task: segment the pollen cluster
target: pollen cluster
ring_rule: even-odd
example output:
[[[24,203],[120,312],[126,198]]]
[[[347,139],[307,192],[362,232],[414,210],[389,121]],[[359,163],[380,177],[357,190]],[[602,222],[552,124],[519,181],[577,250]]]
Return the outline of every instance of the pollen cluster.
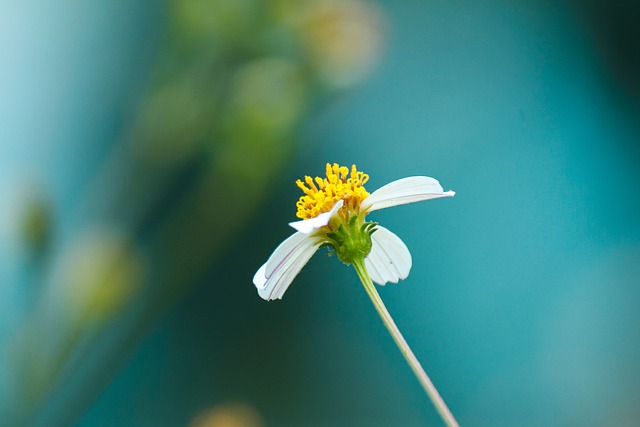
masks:
[[[304,181],[300,180],[295,181],[297,185],[305,194],[297,201],[297,217],[301,219],[308,219],[313,218],[322,213],[330,211],[337,201],[344,200],[343,209],[357,212],[360,204],[369,194],[363,186],[369,179],[368,175],[356,169],[356,165],[352,165],[351,170],[345,166],[341,166],[335,163],[333,165],[326,163],[326,178],[305,176]]]

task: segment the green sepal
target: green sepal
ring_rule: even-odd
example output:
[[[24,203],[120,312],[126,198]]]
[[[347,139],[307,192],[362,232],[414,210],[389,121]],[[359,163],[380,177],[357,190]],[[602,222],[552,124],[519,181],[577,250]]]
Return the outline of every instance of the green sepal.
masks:
[[[355,215],[351,215],[347,221],[341,223],[336,231],[327,233],[326,236],[334,248],[336,254],[340,260],[346,264],[352,264],[357,260],[365,259],[371,250],[372,245],[371,236],[377,224],[372,222],[364,222],[362,217]]]

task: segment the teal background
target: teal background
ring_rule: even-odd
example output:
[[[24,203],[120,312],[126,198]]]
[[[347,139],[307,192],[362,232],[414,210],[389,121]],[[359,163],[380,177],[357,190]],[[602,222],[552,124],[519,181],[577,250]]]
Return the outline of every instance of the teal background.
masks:
[[[292,233],[286,222],[294,220],[297,177],[321,174],[325,162],[355,163],[370,175],[369,191],[407,175],[429,175],[457,192],[456,197],[378,211],[370,217],[399,235],[411,250],[414,265],[407,280],[380,289],[383,301],[462,426],[634,426],[640,415],[640,195],[638,96],[620,79],[582,13],[589,10],[583,3],[559,4],[547,2],[381,1],[387,32],[385,55],[369,79],[311,118],[287,167],[270,185],[266,202],[203,280],[159,320],[76,424],[82,426],[185,426],[201,409],[236,400],[257,408],[267,426],[406,426],[441,425],[436,413],[379,320],[353,270],[319,252],[296,279],[282,301],[266,303],[259,298],[250,279],[278,243]],[[162,15],[150,3],[107,4],[50,10],[20,5],[15,27],[3,31],[20,39],[22,63],[6,63],[0,76],[0,177],[10,183],[26,175],[38,177],[61,208],[62,235],[75,227],[73,208],[85,180],[115,134],[148,68]],[[8,337],[21,321],[18,309],[25,295],[2,289],[3,311],[0,338]],[[26,275],[7,237],[0,249],[4,283]],[[55,49],[55,61],[30,54]],[[95,68],[82,67],[88,57],[100,58]],[[13,192],[4,184],[0,195]]]

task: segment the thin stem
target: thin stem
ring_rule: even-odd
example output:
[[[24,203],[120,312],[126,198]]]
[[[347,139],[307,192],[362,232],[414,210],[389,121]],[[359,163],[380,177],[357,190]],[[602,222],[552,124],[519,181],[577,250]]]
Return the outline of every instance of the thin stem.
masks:
[[[446,425],[450,427],[459,427],[459,425],[432,382],[424,370],[402,335],[380,297],[368,273],[363,260],[353,262],[353,265],[366,291],[383,321],[393,338],[395,342],[437,410]]]

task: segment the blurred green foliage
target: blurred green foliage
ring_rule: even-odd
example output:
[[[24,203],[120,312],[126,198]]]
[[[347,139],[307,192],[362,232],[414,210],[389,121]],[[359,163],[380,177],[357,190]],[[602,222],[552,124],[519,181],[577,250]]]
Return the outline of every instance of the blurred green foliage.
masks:
[[[166,28],[156,56],[156,64],[135,114],[88,187],[86,198],[89,212],[66,243],[56,248],[51,265],[42,265],[44,288],[34,309],[9,346],[12,394],[0,418],[13,425],[29,424],[53,410],[45,424],[72,422],[130,350],[156,320],[180,296],[203,277],[267,197],[270,184],[291,158],[299,131],[311,113],[340,91],[358,82],[377,59],[380,38],[379,16],[371,4],[359,1],[205,0],[172,0],[166,6]],[[45,204],[35,201],[24,219],[24,237],[32,247],[44,247],[54,223]],[[95,349],[106,339],[113,344],[104,354]],[[71,367],[80,361],[92,367],[83,371]]]

